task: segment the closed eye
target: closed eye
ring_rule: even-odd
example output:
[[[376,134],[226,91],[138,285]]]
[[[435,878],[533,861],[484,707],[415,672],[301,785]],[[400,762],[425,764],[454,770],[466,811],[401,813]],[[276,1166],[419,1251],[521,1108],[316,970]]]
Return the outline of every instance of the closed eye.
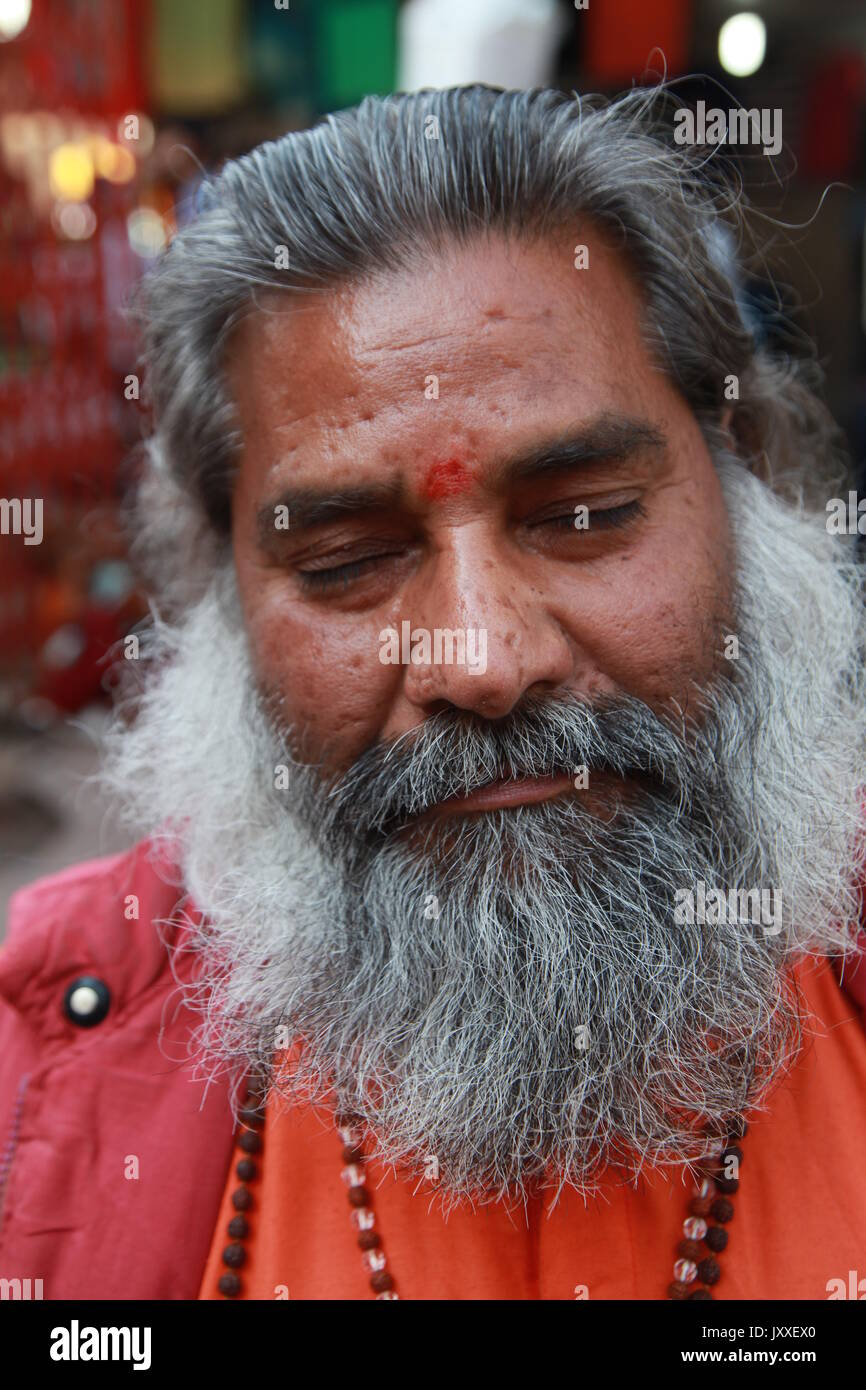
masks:
[[[304,589],[308,592],[321,592],[341,585],[345,588],[356,579],[369,572],[382,560],[389,557],[377,554],[338,566],[324,569],[298,571]]]
[[[531,523],[532,529],[543,527],[569,532],[584,530],[588,532],[621,528],[647,514],[638,499],[617,507],[600,509],[590,509],[584,521],[579,521],[576,510]],[[351,583],[376,569],[381,562],[394,558],[394,554],[386,552],[364,557],[333,567],[297,571],[303,588],[307,593],[321,593],[342,587],[345,591]]]
[[[614,529],[625,526],[647,514],[639,500],[635,500],[617,507],[604,509],[587,508],[588,514],[582,513],[576,507],[572,512],[545,519],[532,524],[534,526],[548,526],[556,529],[585,531],[590,533],[599,529]]]

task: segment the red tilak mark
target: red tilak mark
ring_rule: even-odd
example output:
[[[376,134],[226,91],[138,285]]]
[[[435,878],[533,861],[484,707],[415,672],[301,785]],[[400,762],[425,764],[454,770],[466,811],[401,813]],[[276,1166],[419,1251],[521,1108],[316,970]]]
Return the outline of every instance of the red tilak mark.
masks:
[[[424,494],[430,500],[436,501],[464,493],[472,484],[472,475],[462,462],[455,457],[432,465],[427,474],[424,485]]]

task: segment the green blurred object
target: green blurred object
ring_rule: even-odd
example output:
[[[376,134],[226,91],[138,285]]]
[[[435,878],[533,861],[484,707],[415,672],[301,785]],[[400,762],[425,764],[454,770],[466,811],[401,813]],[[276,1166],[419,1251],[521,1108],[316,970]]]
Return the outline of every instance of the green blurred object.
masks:
[[[398,0],[317,0],[315,7],[315,36],[317,80],[316,102],[322,112],[356,104],[365,94],[386,94],[394,90],[396,79],[396,33]]]
[[[314,55],[314,4],[309,0],[292,0],[290,10],[276,9],[273,0],[251,0],[248,21],[247,53],[252,85],[260,100],[281,107],[293,106],[305,110],[306,119],[311,120],[317,107],[316,78]]]

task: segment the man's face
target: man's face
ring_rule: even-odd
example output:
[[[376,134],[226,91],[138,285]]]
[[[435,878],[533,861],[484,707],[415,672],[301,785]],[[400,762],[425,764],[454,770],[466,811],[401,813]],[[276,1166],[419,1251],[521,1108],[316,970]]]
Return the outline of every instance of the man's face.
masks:
[[[628,693],[659,709],[672,698],[684,707],[718,667],[718,621],[729,612],[730,537],[721,490],[695,418],[641,342],[639,292],[623,260],[594,237],[568,235],[536,244],[479,241],[377,282],[286,301],[274,296],[244,322],[233,341],[231,375],[245,442],[233,506],[233,547],[246,625],[259,682],[280,704],[280,720],[303,734],[303,756],[337,776],[372,745],[396,739],[448,707],[492,721],[507,715],[525,695],[567,690],[584,699]],[[380,633],[408,620],[412,629],[486,631],[486,665],[384,663]],[[590,241],[590,269],[574,269],[574,242]]]

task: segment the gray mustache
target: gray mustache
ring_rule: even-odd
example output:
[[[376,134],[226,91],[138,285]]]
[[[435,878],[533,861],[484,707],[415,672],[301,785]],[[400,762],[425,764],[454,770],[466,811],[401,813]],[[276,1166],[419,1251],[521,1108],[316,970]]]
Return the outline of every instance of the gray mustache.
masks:
[[[678,798],[694,771],[693,758],[683,736],[641,701],[632,697],[610,698],[591,705],[565,693],[547,697],[529,697],[505,719],[489,723],[453,710],[437,713],[410,735],[370,747],[328,792],[325,816],[330,824],[350,826],[355,835],[385,836],[448,799],[467,796],[494,781],[561,775],[585,766],[590,773],[603,771],[625,778],[639,776],[653,781],[661,795]]]

